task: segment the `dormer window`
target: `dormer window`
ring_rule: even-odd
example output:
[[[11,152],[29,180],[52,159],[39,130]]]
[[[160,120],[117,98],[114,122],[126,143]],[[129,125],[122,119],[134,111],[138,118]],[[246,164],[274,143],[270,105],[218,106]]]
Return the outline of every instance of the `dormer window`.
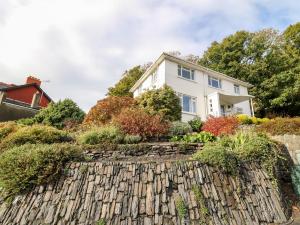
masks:
[[[178,76],[179,76],[186,79],[192,80],[196,79],[194,77],[194,70],[184,67],[180,65],[178,65]]]
[[[218,89],[222,88],[221,85],[221,80],[217,78],[209,76],[208,78],[208,82],[209,86],[216,88],[220,88]]]
[[[240,86],[236,84],[234,84],[234,93],[236,94],[240,94]]]

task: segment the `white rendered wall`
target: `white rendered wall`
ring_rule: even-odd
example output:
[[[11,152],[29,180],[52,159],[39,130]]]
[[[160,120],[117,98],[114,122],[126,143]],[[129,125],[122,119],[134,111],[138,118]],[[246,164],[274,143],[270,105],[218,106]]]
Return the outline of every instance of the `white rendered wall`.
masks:
[[[158,88],[162,87],[165,83],[165,61],[163,61],[158,67],[156,72],[157,74],[157,79],[155,83],[152,83],[152,75],[148,76],[140,86],[141,86],[141,93],[139,93],[139,88],[138,88],[134,91],[133,96],[136,97],[140,94],[148,90],[150,90],[154,88]]]
[[[182,112],[182,121],[188,121],[192,119],[196,116],[200,116],[202,120],[206,120],[209,115],[220,116],[220,105],[219,98],[217,92],[224,93],[222,94],[236,95],[234,92],[234,82],[227,80],[221,78],[222,87],[221,89],[210,87],[208,84],[208,73],[196,70],[194,74],[195,79],[194,81],[182,78],[178,76],[178,64],[174,62],[168,60],[164,60],[157,68],[157,81],[153,87],[151,74],[142,84],[142,93],[148,90],[155,88],[159,88],[166,84],[174,89],[174,91],[182,94],[189,95],[196,98],[196,113],[190,113]],[[249,101],[245,101],[234,105],[234,107],[239,107],[243,109],[243,113],[251,115],[251,113]],[[247,88],[240,85],[240,95],[247,95],[248,93]],[[209,113],[209,106],[208,100],[209,98],[213,99],[213,113]],[[137,88],[134,93],[134,97],[138,96],[139,94]]]
[[[206,107],[204,95],[203,77],[203,73],[200,71],[195,70],[194,76],[195,80],[194,81],[186,79],[183,78],[178,76],[178,64],[167,60],[165,61],[166,73],[166,84],[174,89],[174,91],[187,95],[189,95],[193,97],[196,97],[196,114],[192,113],[187,113],[183,112],[182,117],[182,121],[186,121],[190,120],[196,116],[196,115],[200,117],[204,120],[206,117]]]

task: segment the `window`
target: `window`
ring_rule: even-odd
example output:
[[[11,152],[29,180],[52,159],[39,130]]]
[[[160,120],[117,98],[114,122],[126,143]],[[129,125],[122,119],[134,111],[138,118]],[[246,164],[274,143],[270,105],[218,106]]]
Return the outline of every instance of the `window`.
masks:
[[[180,65],[178,65],[178,76],[182,77],[186,79],[194,80],[194,70],[192,70],[188,68],[184,67]]]
[[[183,113],[184,112],[196,113],[196,98],[194,97],[192,97],[188,95],[180,94],[179,92],[178,96],[179,96],[182,109]]]
[[[208,78],[208,82],[209,86],[217,88],[221,88],[221,80],[210,76]]]
[[[152,75],[152,79],[151,82],[153,86],[157,81],[157,71],[155,71]]]
[[[234,93],[239,94],[240,94],[240,86],[235,84],[234,85]]]
[[[138,88],[138,94],[141,94],[142,92],[142,86],[141,84]]]

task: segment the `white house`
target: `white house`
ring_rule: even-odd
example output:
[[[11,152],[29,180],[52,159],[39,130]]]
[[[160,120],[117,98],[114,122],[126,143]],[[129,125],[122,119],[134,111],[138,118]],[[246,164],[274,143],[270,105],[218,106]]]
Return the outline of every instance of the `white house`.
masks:
[[[204,121],[209,115],[218,116],[222,116],[236,114],[247,114],[251,116],[253,115],[252,96],[248,94],[248,88],[253,86],[250,84],[204,67],[199,65],[165,53],[162,53],[160,57],[154,62],[134,85],[130,90],[133,94],[135,98],[147,90],[155,88],[159,88],[166,84],[172,88],[177,93],[181,100],[182,112],[182,121],[188,121],[197,115]]]

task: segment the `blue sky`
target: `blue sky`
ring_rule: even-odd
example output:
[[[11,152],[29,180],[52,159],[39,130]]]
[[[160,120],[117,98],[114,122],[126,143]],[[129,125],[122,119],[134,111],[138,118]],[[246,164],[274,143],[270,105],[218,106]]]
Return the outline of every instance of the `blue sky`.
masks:
[[[264,28],[272,27],[281,31],[289,25],[300,21],[300,1],[296,0],[178,0],[155,0],[149,1],[133,0],[0,0],[0,81],[11,83],[23,84],[27,75],[34,75],[43,80],[51,80],[42,86],[55,101],[65,98],[72,98],[86,111],[100,99],[104,97],[108,87],[112,86],[126,69],[155,60],[164,51],[179,51],[184,55],[189,54],[202,55],[212,41],[219,40],[238,30],[247,30],[254,31]]]

